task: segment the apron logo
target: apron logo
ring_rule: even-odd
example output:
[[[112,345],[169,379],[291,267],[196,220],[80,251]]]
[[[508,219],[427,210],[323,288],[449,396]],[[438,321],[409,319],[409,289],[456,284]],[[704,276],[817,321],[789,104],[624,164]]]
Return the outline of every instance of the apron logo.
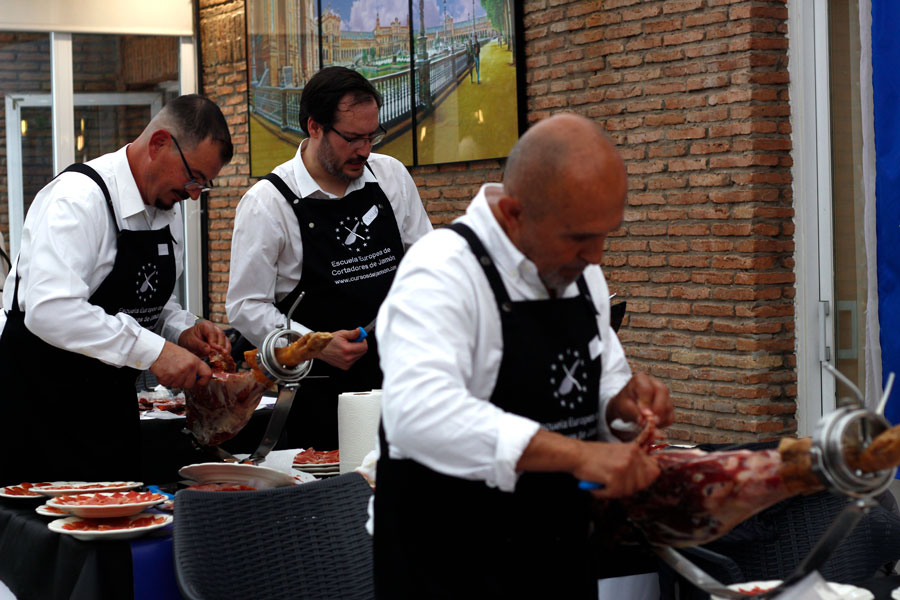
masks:
[[[335,229],[335,235],[336,239],[349,249],[358,253],[368,245],[369,225],[374,221],[378,214],[378,207],[374,204],[361,218],[351,217],[350,216],[343,218]]]
[[[146,302],[154,296],[159,285],[158,268],[152,263],[147,263],[139,268],[136,281],[136,297],[142,302]]]
[[[587,372],[584,366],[584,362],[579,351],[570,348],[557,355],[556,359],[550,366],[551,374],[549,380],[553,390],[553,397],[559,401],[561,407],[572,409],[583,402],[583,395],[588,390],[587,379]]]

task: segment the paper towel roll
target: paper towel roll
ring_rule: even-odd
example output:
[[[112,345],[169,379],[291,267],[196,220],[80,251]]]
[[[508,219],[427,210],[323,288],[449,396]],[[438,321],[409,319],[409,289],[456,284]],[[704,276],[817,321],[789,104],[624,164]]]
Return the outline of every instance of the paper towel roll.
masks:
[[[378,426],[380,416],[381,390],[374,390],[369,392],[344,393],[339,395],[338,406],[338,427],[340,458],[340,474],[352,471],[360,465],[367,454],[376,447]]]

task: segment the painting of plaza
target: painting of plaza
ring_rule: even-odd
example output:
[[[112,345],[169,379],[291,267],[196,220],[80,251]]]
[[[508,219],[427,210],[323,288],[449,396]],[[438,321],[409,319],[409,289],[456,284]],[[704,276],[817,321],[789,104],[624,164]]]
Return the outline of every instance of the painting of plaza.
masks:
[[[373,83],[385,99],[379,117],[389,136],[374,150],[394,156],[408,165],[468,161],[506,156],[519,135],[519,115],[515,52],[515,8],[513,0],[413,0],[411,15],[408,0],[327,0],[327,5],[313,0],[247,0],[250,113],[251,175],[261,176],[293,156],[303,136],[296,115],[304,83],[322,66],[341,65],[357,70]]]

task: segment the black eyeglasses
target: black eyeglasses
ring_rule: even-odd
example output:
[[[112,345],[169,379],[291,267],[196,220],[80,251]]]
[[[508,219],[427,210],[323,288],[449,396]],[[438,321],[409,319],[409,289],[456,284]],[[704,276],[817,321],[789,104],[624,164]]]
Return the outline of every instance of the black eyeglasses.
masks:
[[[170,136],[175,144],[190,179],[184,186],[185,191],[195,200],[202,193],[208,192],[215,185],[210,181],[203,183],[199,182],[194,175],[175,137],[170,134]]]
[[[357,149],[369,144],[373,146],[376,145],[382,141],[386,135],[386,131],[383,127],[379,125],[378,131],[370,135],[362,136],[348,137],[333,127],[328,125],[326,129],[334,132],[351,146],[351,148]]]

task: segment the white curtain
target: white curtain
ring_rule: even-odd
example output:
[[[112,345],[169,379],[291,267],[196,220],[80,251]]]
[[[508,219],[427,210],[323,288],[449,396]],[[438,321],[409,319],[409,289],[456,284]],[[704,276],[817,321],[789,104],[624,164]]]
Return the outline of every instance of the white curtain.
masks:
[[[872,409],[876,407],[882,393],[882,367],[878,310],[878,293],[876,235],[875,186],[875,143],[872,74],[871,29],[872,24],[871,9],[871,0],[859,0],[860,48],[860,85],[863,147],[862,152],[863,184],[864,196],[864,230],[867,272],[867,300],[865,358],[865,395],[867,407]]]

